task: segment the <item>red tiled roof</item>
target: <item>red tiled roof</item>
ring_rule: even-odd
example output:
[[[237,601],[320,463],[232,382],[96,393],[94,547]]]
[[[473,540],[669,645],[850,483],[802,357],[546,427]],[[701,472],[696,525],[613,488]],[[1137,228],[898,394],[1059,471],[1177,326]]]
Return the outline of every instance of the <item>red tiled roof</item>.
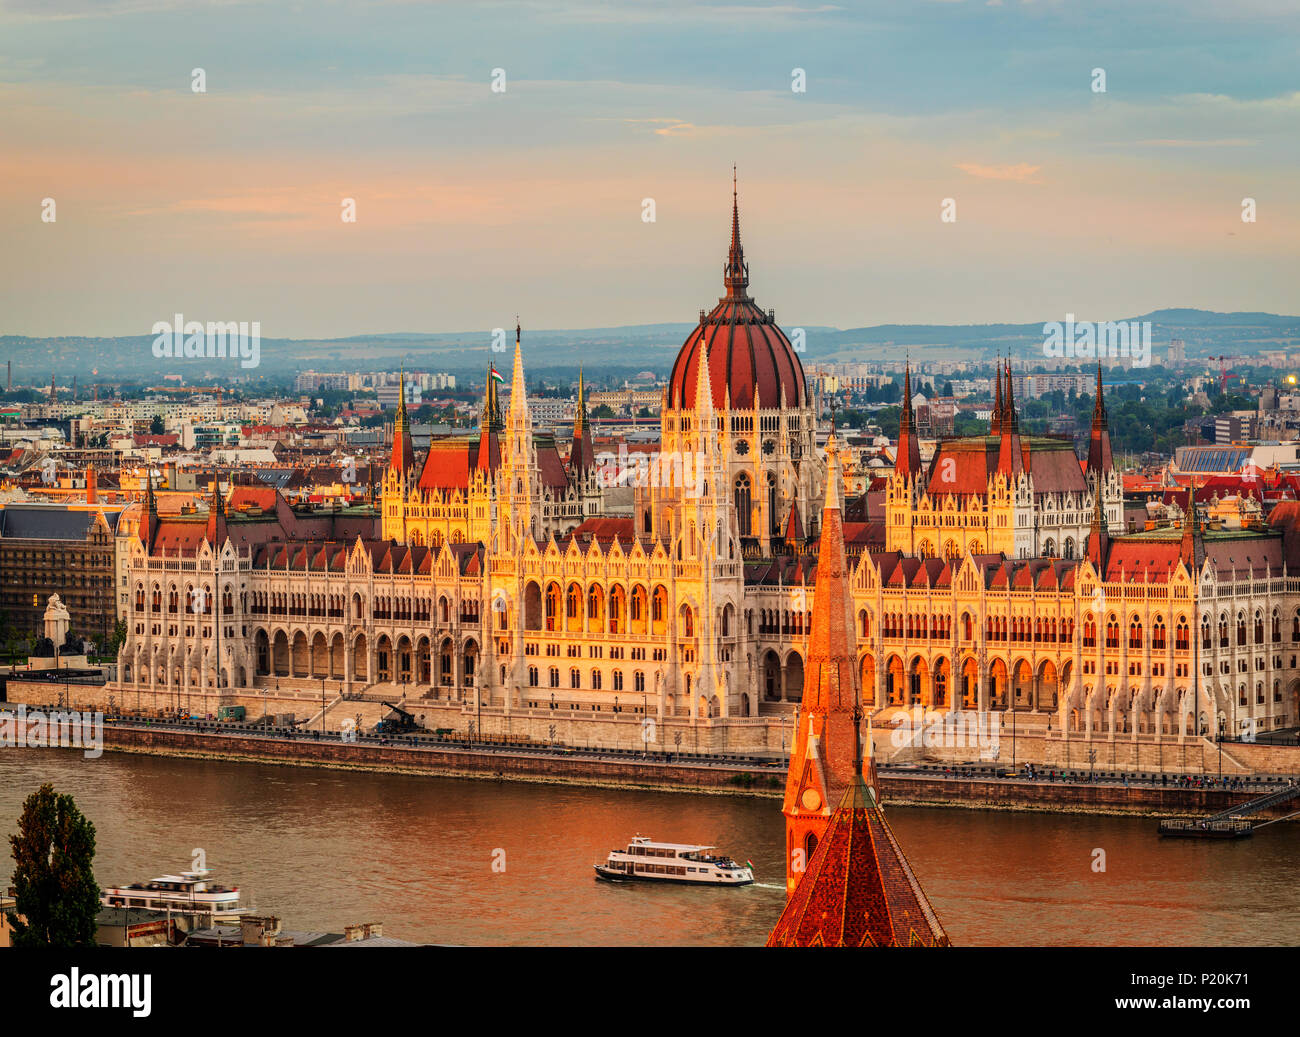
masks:
[[[904,947],[949,945],[949,939],[870,790],[859,776],[844,792],[799,882],[768,939],[767,946]]]

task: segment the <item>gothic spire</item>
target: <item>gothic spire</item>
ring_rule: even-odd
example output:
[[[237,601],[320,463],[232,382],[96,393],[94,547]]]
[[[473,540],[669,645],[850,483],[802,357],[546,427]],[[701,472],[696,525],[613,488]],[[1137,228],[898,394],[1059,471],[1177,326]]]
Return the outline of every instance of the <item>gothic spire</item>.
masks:
[[[919,474],[921,467],[919,445],[914,422],[910,376],[910,360],[905,363],[905,378],[895,466],[896,471],[912,476]]]
[[[207,540],[214,550],[218,550],[226,539],[226,512],[225,503],[220,490],[220,472],[214,468],[212,479],[208,513],[206,527]]]
[[[404,365],[399,376],[398,404],[394,421],[392,447],[389,468],[403,474],[410,472],[414,467],[414,454],[409,421],[407,414],[405,400]]]
[[[574,471],[585,471],[594,466],[595,462],[594,450],[586,406],[585,382],[581,366],[580,370],[572,447],[570,455],[570,468]]]
[[[1099,573],[1104,579],[1105,567],[1109,549],[1109,534],[1102,499],[1102,488],[1099,480],[1094,493],[1094,511],[1087,543],[1087,556]]]
[[[1103,474],[1113,469],[1113,459],[1108,427],[1108,417],[1103,398],[1101,365],[1098,361],[1097,369],[1095,399],[1090,436],[1087,468],[1089,472]]]
[[[1024,470],[1024,461],[1014,400],[1012,379],[1008,360],[1005,365],[1006,390],[1002,413],[999,449],[998,470],[1009,478],[1019,476]]]
[[[1204,543],[1196,524],[1195,516],[1194,485],[1188,485],[1187,498],[1184,510],[1182,536],[1179,556],[1195,579],[1204,560]]]
[[[738,190],[735,166],[733,164],[733,213],[730,246],[726,265],[724,269],[724,285],[726,289],[726,299],[734,301],[742,301],[747,299],[748,271],[741,244],[738,208]]]
[[[990,434],[995,435],[1001,435],[1003,431],[1003,403],[1001,369],[1001,359],[999,355],[994,368],[994,379],[996,386],[996,395],[991,419]]]
[[[855,715],[859,700],[859,674],[851,588],[852,571],[846,560],[839,489],[840,478],[833,433],[828,448],[827,485],[815,574],[815,592],[807,657],[805,690],[792,750],[783,805],[787,823],[787,894],[793,893],[801,874],[794,851],[801,850],[805,859],[811,855],[811,846],[822,837],[828,815],[854,781],[858,751]],[[807,607],[801,602],[795,602],[795,609]]]

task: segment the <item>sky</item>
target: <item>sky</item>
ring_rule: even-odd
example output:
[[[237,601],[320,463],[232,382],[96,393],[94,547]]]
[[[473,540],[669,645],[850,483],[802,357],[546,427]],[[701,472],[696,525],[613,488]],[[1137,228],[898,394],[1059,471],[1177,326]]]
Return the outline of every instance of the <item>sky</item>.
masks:
[[[785,326],[1113,320],[1171,306],[1298,313],[1300,217],[1300,0],[912,0],[883,3],[471,2],[173,2],[169,0],[0,0],[0,335],[142,335],[171,318],[260,321],[263,337],[335,337],[391,332],[456,332],[498,327],[581,328],[693,320],[721,294],[735,163],[751,294]],[[356,222],[340,219],[347,198],[355,200]],[[955,222],[941,220],[945,198],[955,202]],[[1254,199],[1255,223],[1241,220],[1246,198]],[[192,90],[201,67],[207,92]]]

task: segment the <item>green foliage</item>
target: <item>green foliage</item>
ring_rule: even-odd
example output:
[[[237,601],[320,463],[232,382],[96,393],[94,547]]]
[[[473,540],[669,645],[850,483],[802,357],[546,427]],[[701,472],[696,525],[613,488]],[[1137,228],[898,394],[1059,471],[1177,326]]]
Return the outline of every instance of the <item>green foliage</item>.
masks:
[[[115,623],[113,632],[104,650],[104,654],[115,658],[124,644],[128,633],[125,619],[118,619]]]
[[[18,917],[12,917],[14,946],[68,948],[94,945],[100,891],[94,877],[95,831],[93,824],[79,811],[70,795],[58,794],[48,782],[26,799],[16,834],[10,837],[15,867],[12,880]]]
[[[603,404],[593,410],[590,416],[593,418],[599,418],[603,419],[616,417],[613,409],[607,404]]]
[[[959,412],[954,416],[954,436],[959,437],[965,437],[987,435],[991,429],[989,421],[976,418],[970,415]]]
[[[161,414],[155,414],[151,420],[150,431],[151,435],[162,435],[165,431],[165,427],[163,418]]]

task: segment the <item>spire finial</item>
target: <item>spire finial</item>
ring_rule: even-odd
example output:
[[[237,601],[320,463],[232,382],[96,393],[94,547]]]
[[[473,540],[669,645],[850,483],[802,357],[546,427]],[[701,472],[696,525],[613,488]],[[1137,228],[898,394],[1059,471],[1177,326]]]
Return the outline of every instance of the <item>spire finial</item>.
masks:
[[[724,283],[728,299],[738,300],[747,299],[748,272],[744,260],[740,237],[738,209],[738,183],[735,165],[733,163],[733,214],[731,242],[724,274]]]

